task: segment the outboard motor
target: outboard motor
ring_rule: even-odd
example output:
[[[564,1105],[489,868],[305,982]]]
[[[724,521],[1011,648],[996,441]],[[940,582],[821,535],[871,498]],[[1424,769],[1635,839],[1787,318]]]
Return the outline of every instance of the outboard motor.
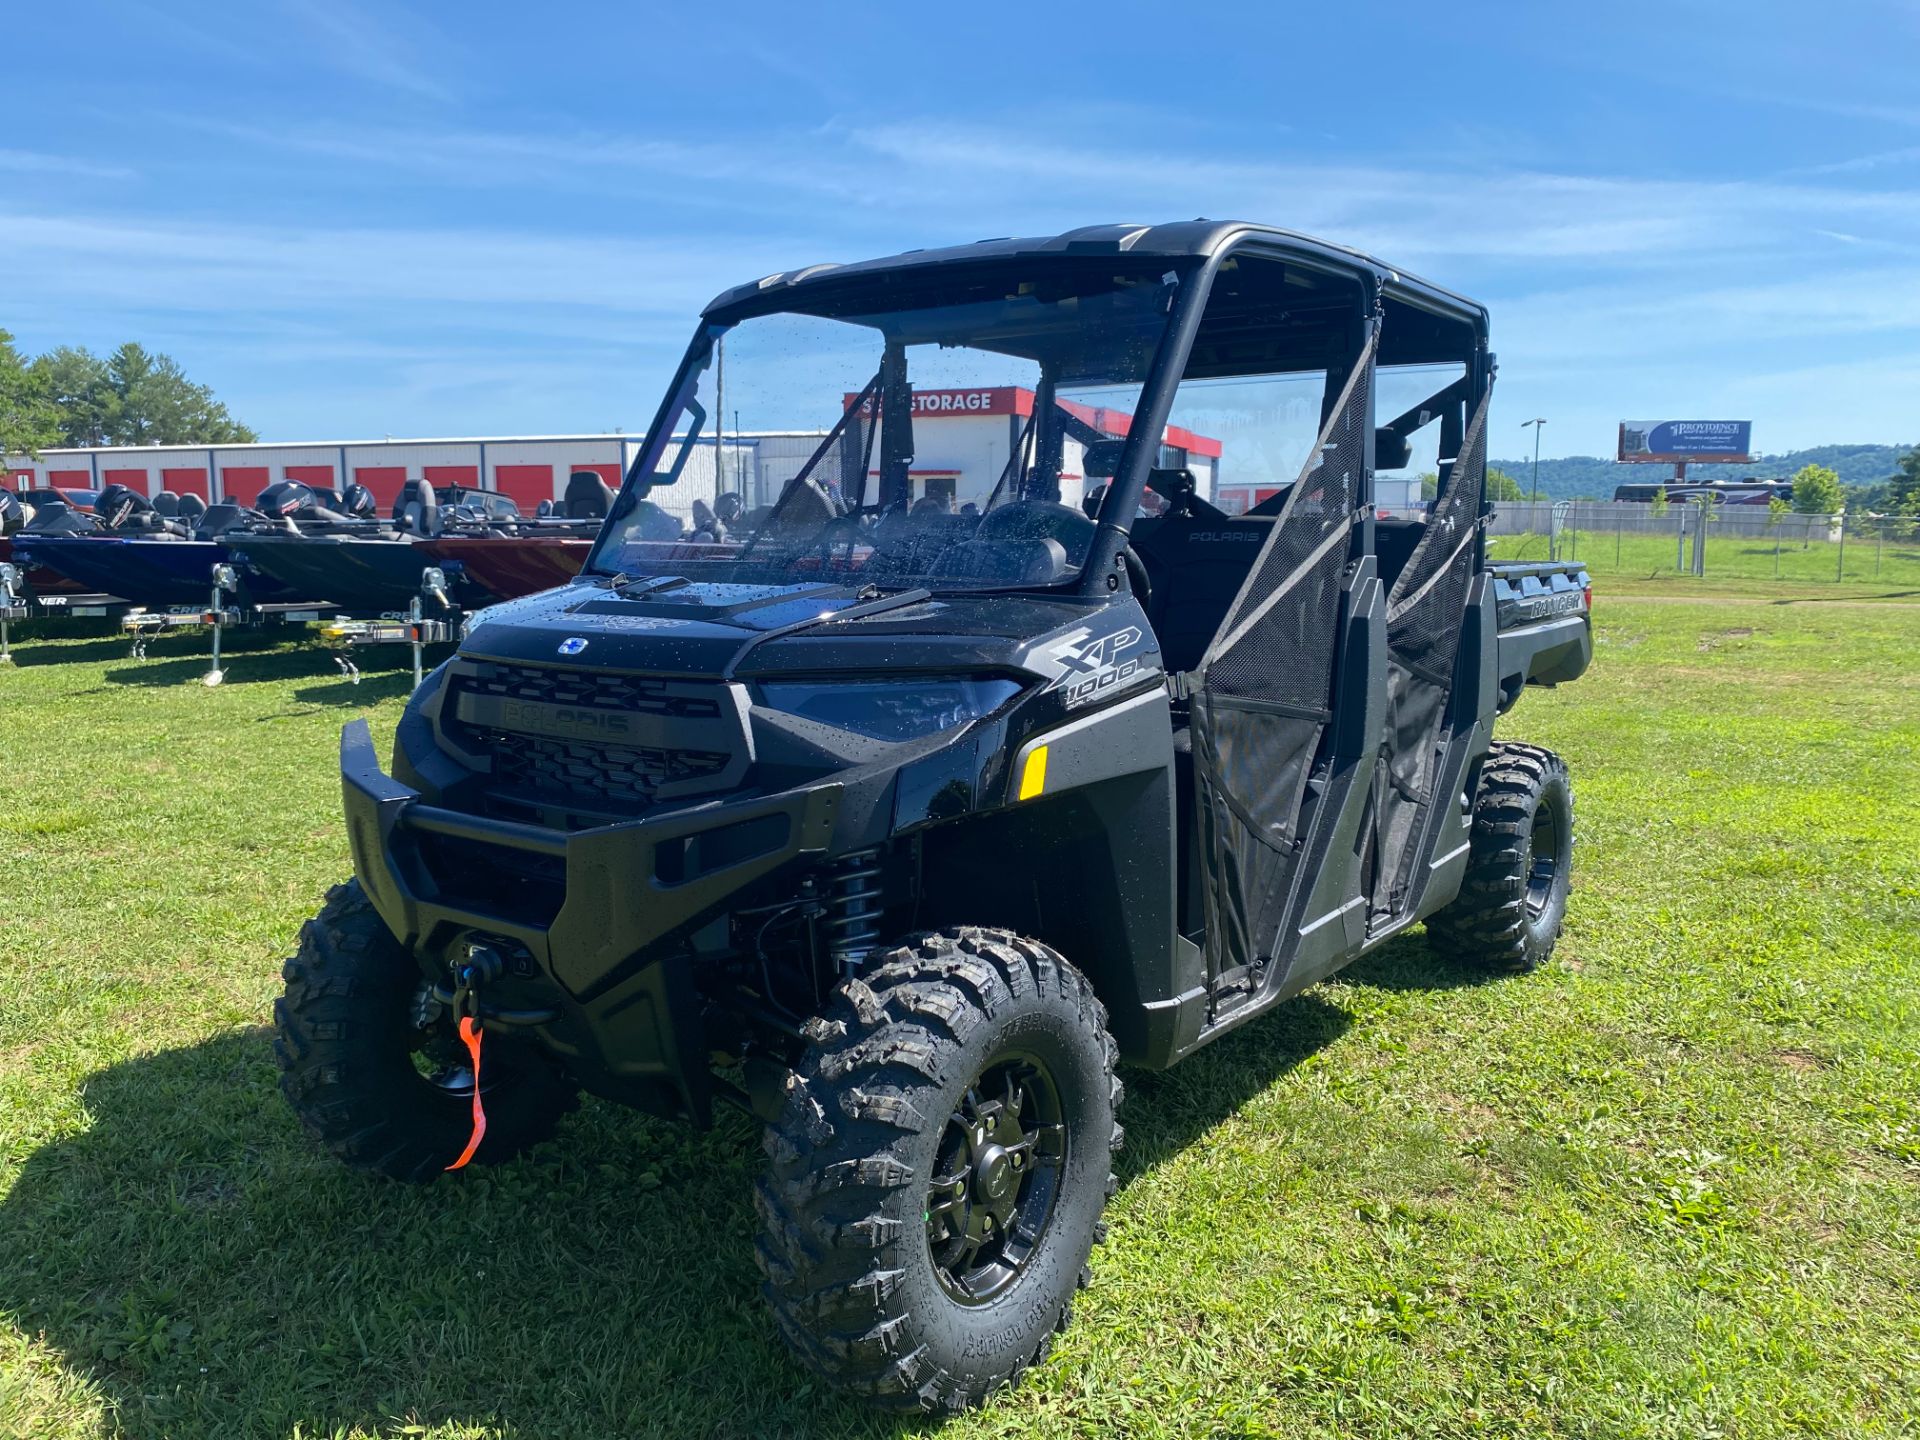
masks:
[[[746,508],[742,496],[736,492],[726,492],[718,495],[713,508],[715,516],[723,526],[730,528],[737,524],[745,513]]]
[[[374,518],[377,514],[378,500],[368,488],[356,482],[349,482],[341,493],[339,507],[342,513],[356,519]]]
[[[25,527],[32,515],[12,490],[0,488],[0,537],[10,536]]]
[[[260,494],[252,507],[261,514],[278,520],[289,517],[304,509],[312,508],[316,498],[310,487],[295,481],[282,481],[267,487]]]
[[[536,506],[535,517],[539,519],[545,519],[553,517],[555,513],[555,505],[553,500],[549,498],[540,500]]]
[[[115,483],[107,486],[97,496],[94,506],[94,515],[105,528],[112,530],[127,528],[138,528],[136,517],[151,514],[154,508],[148,500],[127,486]]]

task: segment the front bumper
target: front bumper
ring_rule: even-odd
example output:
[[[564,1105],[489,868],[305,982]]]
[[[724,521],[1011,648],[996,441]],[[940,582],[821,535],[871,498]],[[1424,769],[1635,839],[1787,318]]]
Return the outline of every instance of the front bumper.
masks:
[[[728,915],[745,887],[818,862],[831,847],[844,789],[835,779],[780,793],[576,831],[562,831],[438,808],[383,770],[363,719],[344,727],[340,751],[345,814],[356,875],[384,922],[433,975],[467,938],[508,942],[524,965],[505,985],[514,1004],[559,1012],[538,1034],[590,1090],[651,1109],[676,1108],[704,1124],[711,1104],[708,1055],[692,973],[692,936]],[[497,854],[520,867],[521,885],[476,883],[460,858]]]

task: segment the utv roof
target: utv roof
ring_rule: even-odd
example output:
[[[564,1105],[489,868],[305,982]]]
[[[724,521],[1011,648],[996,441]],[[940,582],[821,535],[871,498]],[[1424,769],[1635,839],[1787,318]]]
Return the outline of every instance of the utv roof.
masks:
[[[1251,223],[1199,219],[1158,225],[1110,224],[1080,227],[1052,237],[1000,238],[944,248],[911,250],[892,256],[844,264],[824,263],[778,273],[722,291],[704,310],[709,315],[751,300],[768,301],[779,292],[816,283],[834,283],[865,275],[905,269],[1034,257],[1125,255],[1130,257],[1205,258],[1236,241],[1251,238],[1265,240],[1278,250],[1339,273],[1371,276],[1385,298],[1471,325],[1484,336],[1488,311],[1477,302],[1399,270],[1361,251],[1284,229]]]

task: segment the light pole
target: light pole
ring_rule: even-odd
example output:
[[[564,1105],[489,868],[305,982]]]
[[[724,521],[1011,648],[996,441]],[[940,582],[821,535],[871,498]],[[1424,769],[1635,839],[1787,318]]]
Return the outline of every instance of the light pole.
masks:
[[[1541,428],[1546,422],[1545,417],[1538,417],[1523,423],[1522,428],[1534,428],[1534,449],[1532,483],[1532,503],[1537,504],[1539,498],[1538,475],[1539,452]]]

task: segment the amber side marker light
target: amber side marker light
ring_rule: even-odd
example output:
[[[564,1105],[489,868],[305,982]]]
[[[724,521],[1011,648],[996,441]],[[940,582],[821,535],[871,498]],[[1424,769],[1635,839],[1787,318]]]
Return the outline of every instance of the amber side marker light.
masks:
[[[1017,797],[1021,802],[1039,795],[1044,791],[1047,768],[1048,746],[1041,745],[1028,754],[1024,764]]]

